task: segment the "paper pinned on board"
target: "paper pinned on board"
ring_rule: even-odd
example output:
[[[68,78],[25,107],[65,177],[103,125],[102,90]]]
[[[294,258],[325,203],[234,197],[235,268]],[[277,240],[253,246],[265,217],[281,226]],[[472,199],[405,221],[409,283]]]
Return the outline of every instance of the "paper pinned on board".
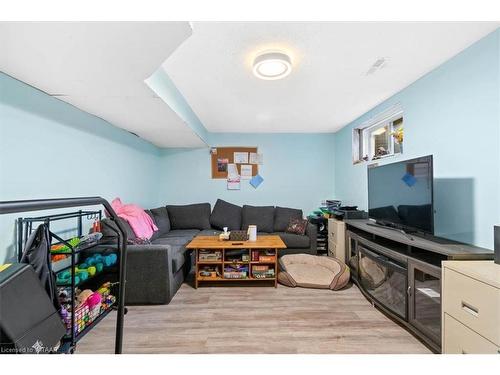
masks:
[[[252,165],[248,164],[244,164],[240,166],[241,174],[241,179],[246,180],[248,180],[252,178],[252,171],[253,173],[252,167],[253,169]]]
[[[233,157],[234,163],[239,164],[247,164],[248,162],[248,152],[234,152],[234,156]]]
[[[250,153],[249,162],[251,164],[259,164],[259,165],[263,164],[263,154],[255,153]]]
[[[241,183],[240,182],[240,178],[239,176],[236,178],[230,179],[229,177],[227,180],[227,190],[240,190]]]
[[[232,163],[231,163],[227,165],[227,176],[228,180],[230,179],[234,179],[238,178],[239,180],[239,175],[238,170],[236,164]]]

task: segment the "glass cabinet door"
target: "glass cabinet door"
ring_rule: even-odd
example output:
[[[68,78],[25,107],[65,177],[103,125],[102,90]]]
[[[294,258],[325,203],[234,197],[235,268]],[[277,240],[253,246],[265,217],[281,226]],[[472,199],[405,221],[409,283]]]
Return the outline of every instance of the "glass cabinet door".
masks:
[[[441,269],[435,266],[409,259],[408,263],[409,279],[408,277],[409,313],[409,322],[421,331],[425,333],[435,343],[440,344],[441,338]]]

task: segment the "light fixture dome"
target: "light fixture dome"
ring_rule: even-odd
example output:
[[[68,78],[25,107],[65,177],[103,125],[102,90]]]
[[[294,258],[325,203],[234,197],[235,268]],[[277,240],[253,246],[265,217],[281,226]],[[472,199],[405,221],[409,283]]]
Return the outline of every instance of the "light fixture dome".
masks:
[[[253,71],[254,75],[261,79],[268,80],[275,80],[283,78],[290,74],[292,67],[291,60],[289,56],[284,53],[278,52],[266,52],[256,57],[253,64]]]

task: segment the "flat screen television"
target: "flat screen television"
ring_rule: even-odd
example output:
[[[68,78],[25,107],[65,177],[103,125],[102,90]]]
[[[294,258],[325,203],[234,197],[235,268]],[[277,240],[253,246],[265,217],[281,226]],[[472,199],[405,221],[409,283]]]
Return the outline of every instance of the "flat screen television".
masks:
[[[428,156],[377,166],[368,167],[368,195],[369,217],[378,223],[411,232],[420,232],[434,234],[433,181],[433,157]]]

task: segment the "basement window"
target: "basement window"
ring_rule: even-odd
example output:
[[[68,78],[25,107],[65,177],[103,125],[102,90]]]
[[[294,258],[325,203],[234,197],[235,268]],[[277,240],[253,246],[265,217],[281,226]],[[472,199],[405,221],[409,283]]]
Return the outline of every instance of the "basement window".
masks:
[[[400,107],[397,106],[366,122],[360,127],[354,129],[352,146],[353,154],[353,165],[365,161],[371,161],[403,153],[403,113]]]

